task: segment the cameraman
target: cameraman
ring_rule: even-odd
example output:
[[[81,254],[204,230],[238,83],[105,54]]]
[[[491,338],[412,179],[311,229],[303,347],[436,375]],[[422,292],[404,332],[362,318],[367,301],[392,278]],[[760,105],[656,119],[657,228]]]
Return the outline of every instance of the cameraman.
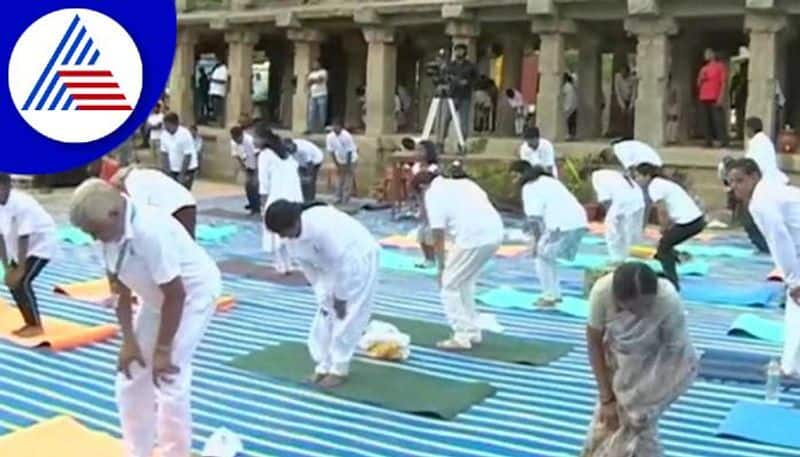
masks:
[[[455,55],[453,60],[449,66],[449,72],[452,79],[451,90],[455,107],[459,114],[459,121],[464,138],[468,137],[472,94],[473,86],[477,79],[478,74],[476,65],[467,59],[467,46],[461,43],[455,45],[454,49]],[[447,125],[449,129],[449,120]]]

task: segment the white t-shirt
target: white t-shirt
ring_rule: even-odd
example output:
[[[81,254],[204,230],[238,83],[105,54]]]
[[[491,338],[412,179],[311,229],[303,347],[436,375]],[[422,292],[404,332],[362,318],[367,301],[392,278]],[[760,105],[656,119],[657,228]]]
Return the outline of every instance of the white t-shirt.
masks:
[[[155,141],[160,140],[164,115],[163,113],[153,113],[148,116],[147,120],[147,124],[150,129],[149,137],[150,141]]]
[[[209,91],[209,95],[214,95],[224,97],[227,95],[228,71],[226,64],[219,64],[213,71],[210,77]]]
[[[504,236],[504,229],[500,215],[490,202],[486,193],[475,183],[468,179],[449,179],[441,177],[436,177],[425,194],[425,209],[431,229],[441,229],[453,234],[456,246],[462,249],[472,249],[482,246],[501,243]]]
[[[166,129],[162,131],[161,140],[161,151],[168,155],[168,160],[171,172],[180,172],[182,167],[184,157],[188,155],[191,159],[189,165],[188,170],[195,170],[198,166],[197,152],[195,146],[194,140],[189,130],[183,126],[179,126],[174,134],[170,134]]]
[[[221,274],[216,264],[202,247],[196,243],[181,224],[171,216],[160,210],[146,205],[138,205],[126,199],[126,219],[123,237],[118,242],[102,243],[103,254],[108,271],[118,276],[119,280],[140,297],[143,305],[160,308],[163,304],[164,296],[159,286],[167,283],[180,276],[186,293],[186,305],[201,304],[212,306],[221,292]],[[122,249],[126,244],[125,255],[120,266],[120,271],[116,271]]]
[[[609,214],[616,215],[631,214],[644,208],[645,204],[644,200],[644,196],[640,187],[634,180],[629,180],[620,172],[616,170],[598,170],[592,173],[592,184],[595,191],[599,202],[610,201]]]
[[[324,69],[318,69],[320,70],[313,71],[309,73],[308,78],[309,81],[313,79],[323,78],[323,82],[311,83],[309,92],[311,97],[313,98],[322,96],[326,96],[328,94],[327,83],[328,72]]]
[[[564,111],[567,116],[571,115],[573,112],[577,110],[578,106],[577,94],[575,86],[571,83],[565,83],[562,87],[563,99],[564,107]]]
[[[757,226],[764,236],[775,264],[783,271],[785,283],[790,287],[800,286],[800,188],[783,184],[779,182],[762,179],[755,187],[749,206],[749,210]]]
[[[513,89],[514,93],[512,98],[506,97],[511,108],[515,110],[520,110],[524,108],[525,104],[523,96],[521,92],[517,89]]]
[[[545,139],[540,138],[538,148],[535,150],[530,147],[527,141],[524,141],[519,148],[519,153],[520,159],[528,162],[533,166],[551,167],[554,177],[558,178],[558,173],[556,165],[555,154],[555,150],[552,143]]]
[[[789,181],[789,177],[778,168],[775,148],[771,139],[764,132],[759,132],[749,140],[745,157],[753,160],[757,163],[763,178],[771,180],[775,180],[786,185]]]
[[[9,194],[8,200],[5,205],[0,205],[0,232],[3,236],[5,242],[8,258],[18,262],[24,261],[24,259],[18,259],[18,246],[19,238],[23,236],[29,236],[28,256],[33,256],[45,259],[52,259],[57,249],[56,226],[54,220],[34,198],[26,193],[12,188]]]
[[[332,154],[338,163],[342,164],[346,163],[348,152],[352,153],[351,158],[352,163],[356,163],[358,159],[358,152],[357,147],[350,133],[346,130],[342,129],[339,135],[336,135],[335,132],[330,132],[326,138],[326,148],[328,152]]]
[[[542,217],[546,231],[566,231],[588,227],[586,211],[579,202],[561,182],[548,176],[541,176],[535,181],[526,183],[522,189],[522,198],[525,215],[529,217]]]
[[[275,201],[280,199],[284,199],[294,202],[304,202],[302,188],[298,170],[298,163],[292,156],[282,159],[271,149],[266,148],[261,150],[258,159],[258,173],[260,194],[268,197],[265,208]]]
[[[196,201],[190,192],[184,187],[168,176],[158,170],[150,169],[135,169],[130,172],[124,182],[126,192],[132,201],[139,206],[147,205],[160,208],[170,215],[182,208],[189,206],[196,206]]]
[[[653,202],[658,202],[663,201],[670,219],[677,224],[687,224],[694,221],[703,215],[693,199],[689,195],[681,186],[674,182],[663,178],[657,177],[652,179],[648,186],[648,194]]]
[[[648,163],[659,167],[663,166],[663,162],[656,150],[647,144],[637,140],[628,140],[617,143],[613,146],[613,151],[618,160],[622,165],[626,169],[637,166],[643,163]]]
[[[324,153],[318,146],[310,141],[303,139],[294,139],[293,141],[297,148],[296,155],[301,166],[304,166],[310,162],[314,165],[320,165],[324,159]]]
[[[232,156],[243,161],[245,166],[248,170],[255,170],[257,167],[257,162],[258,152],[255,146],[253,136],[244,131],[241,145],[232,140],[230,141],[231,149],[231,156]]]

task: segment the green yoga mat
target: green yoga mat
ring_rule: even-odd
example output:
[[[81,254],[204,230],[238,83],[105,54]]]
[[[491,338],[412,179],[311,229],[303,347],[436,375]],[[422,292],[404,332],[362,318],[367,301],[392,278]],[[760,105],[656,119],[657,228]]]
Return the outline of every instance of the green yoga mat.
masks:
[[[200,224],[196,230],[196,240],[211,243],[219,243],[230,237],[237,233],[238,229],[235,225],[210,225]]]
[[[487,332],[483,332],[483,340],[481,344],[474,346],[471,350],[458,352],[463,354],[485,359],[514,363],[533,365],[545,365],[567,354],[574,347],[569,344],[528,339]],[[390,323],[394,325],[402,332],[410,336],[412,345],[435,348],[438,341],[445,340],[451,336],[451,329],[447,326],[423,321],[383,315],[373,315],[373,319]]]
[[[385,408],[405,412],[435,416],[445,419],[451,419],[495,393],[496,389],[486,382],[464,382],[429,375],[413,371],[396,364],[372,363],[356,359],[351,364],[350,375],[345,383],[335,389],[323,390],[328,394],[344,399],[376,405]],[[306,345],[298,343],[282,343],[282,344],[251,353],[232,360],[229,364],[235,367],[265,376],[273,377],[297,383],[305,383],[305,379],[313,372],[313,363],[309,356]]]
[[[60,241],[64,241],[78,246],[88,245],[93,243],[93,238],[76,227],[72,226],[65,226],[57,228],[57,236]]]

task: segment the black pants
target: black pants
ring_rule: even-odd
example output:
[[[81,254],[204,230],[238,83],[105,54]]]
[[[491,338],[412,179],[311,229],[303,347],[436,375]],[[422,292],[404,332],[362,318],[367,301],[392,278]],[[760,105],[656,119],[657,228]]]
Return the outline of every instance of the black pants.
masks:
[[[676,224],[663,233],[658,245],[655,258],[661,263],[664,275],[669,280],[675,285],[676,289],[680,290],[676,265],[678,261],[678,256],[675,247],[683,242],[699,233],[705,228],[706,224],[705,218],[702,216],[697,219],[687,224]]]
[[[312,165],[300,168],[303,197],[306,202],[310,202],[316,200],[316,193],[318,174],[321,165]]]
[[[726,147],[729,141],[728,134],[727,122],[723,106],[716,106],[714,102],[702,102],[705,119],[705,142],[708,147],[713,146],[713,140],[716,139],[720,141],[722,147]]]
[[[261,206],[259,190],[259,184],[257,171],[248,169],[246,171],[245,190],[246,196],[249,208],[251,212],[256,212],[260,211]]]
[[[196,214],[197,214],[195,205],[181,207],[172,214],[175,219],[183,226],[191,237],[195,240],[196,218]]]
[[[567,118],[567,127],[568,133],[571,138],[575,138],[577,131],[577,110],[572,112]]]
[[[196,172],[196,170],[188,170],[185,175],[185,177],[183,181],[180,180],[180,172],[171,172],[169,173],[172,178],[179,183],[184,186],[187,190],[191,190],[192,188]]]
[[[26,325],[33,326],[41,326],[41,320],[38,305],[32,285],[32,283],[49,261],[50,260],[37,257],[29,256],[25,262],[23,276],[18,286],[10,290],[11,293],[22,315]],[[10,266],[15,269],[18,265],[12,261]]]
[[[224,127],[226,121],[225,118],[225,98],[221,96],[215,95],[211,95],[210,99],[212,110],[211,118],[220,125]]]

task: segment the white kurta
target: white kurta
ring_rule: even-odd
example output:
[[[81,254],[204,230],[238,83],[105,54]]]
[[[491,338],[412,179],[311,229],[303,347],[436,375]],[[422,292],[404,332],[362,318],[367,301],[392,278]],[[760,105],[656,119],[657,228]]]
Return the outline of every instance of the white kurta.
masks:
[[[627,259],[631,246],[640,240],[644,225],[643,223],[645,202],[642,190],[632,179],[628,179],[620,172],[616,170],[597,170],[592,175],[592,182],[599,202],[610,202],[606,215],[605,222],[607,229],[605,234],[607,247],[612,261],[618,262]]]
[[[275,152],[268,148],[262,150],[258,157],[258,173],[260,194],[267,197],[263,212],[268,208],[270,204],[278,200],[283,199],[293,202],[304,202],[302,188],[298,170],[299,166],[296,160],[291,156],[282,160]],[[262,244],[264,251],[271,253],[276,252],[281,246],[281,241],[277,236],[269,232],[264,227],[263,231]]]
[[[753,160],[757,163],[761,173],[764,178],[777,181],[782,184],[788,184],[789,178],[778,168],[776,152],[773,142],[765,133],[759,132],[748,141],[747,149],[745,157]]]
[[[159,170],[149,169],[133,169],[127,176],[124,183],[126,192],[137,205],[150,205],[161,209],[171,215],[184,207],[196,206],[196,201],[190,191]]]
[[[303,211],[301,218],[301,233],[298,238],[286,240],[290,255],[297,262],[312,285],[319,307],[311,328],[308,342],[310,353],[317,365],[315,371],[320,374],[347,375],[350,361],[357,347],[360,338],[369,321],[378,272],[380,246],[366,228],[355,219],[330,206],[316,206]],[[335,299],[346,301],[345,318],[338,317],[333,305]]]
[[[800,375],[800,303],[794,301],[788,293],[795,287],[800,287],[800,188],[762,179],[755,189],[748,208],[757,226],[764,236],[774,262],[784,273],[784,280],[788,288],[785,314],[785,338],[782,357],[782,369],[786,374]]]
[[[640,164],[647,163],[659,167],[663,167],[663,161],[656,150],[649,145],[641,141],[635,140],[626,140],[615,144],[613,147],[613,152],[622,166],[627,170]]]

